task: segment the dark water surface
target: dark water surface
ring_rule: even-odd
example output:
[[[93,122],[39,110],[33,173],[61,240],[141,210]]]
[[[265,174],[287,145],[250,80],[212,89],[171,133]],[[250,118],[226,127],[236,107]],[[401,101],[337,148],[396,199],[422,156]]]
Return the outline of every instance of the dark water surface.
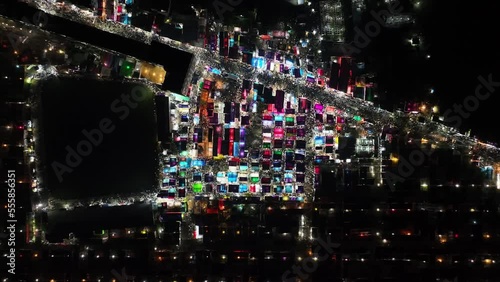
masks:
[[[131,97],[131,105],[137,104],[136,109],[122,101],[122,95],[129,95],[136,85],[130,83],[97,81],[89,79],[79,79],[59,78],[45,83],[41,99],[41,123],[42,141],[44,145],[44,163],[46,182],[53,198],[70,199],[138,192],[148,190],[156,186],[155,174],[157,170],[157,138],[154,108],[153,93],[143,88],[145,100],[135,103]],[[55,162],[61,165],[57,168],[64,171],[63,165],[69,167],[73,171],[60,173],[62,181],[59,180],[54,168]],[[68,159],[68,153],[74,149],[82,159],[74,156]],[[106,133],[101,130],[101,126],[104,121],[106,130],[114,128],[112,132]],[[91,138],[83,134],[83,130],[93,133]],[[85,156],[89,150],[87,144],[92,144],[91,153]],[[102,138],[100,138],[97,131],[102,132]]]

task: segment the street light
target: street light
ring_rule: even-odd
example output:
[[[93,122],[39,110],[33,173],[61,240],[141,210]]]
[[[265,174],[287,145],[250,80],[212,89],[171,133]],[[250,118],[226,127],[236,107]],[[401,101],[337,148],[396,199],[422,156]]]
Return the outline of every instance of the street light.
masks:
[[[175,222],[179,224],[179,245],[181,244],[182,240],[182,223],[181,221],[177,221]]]

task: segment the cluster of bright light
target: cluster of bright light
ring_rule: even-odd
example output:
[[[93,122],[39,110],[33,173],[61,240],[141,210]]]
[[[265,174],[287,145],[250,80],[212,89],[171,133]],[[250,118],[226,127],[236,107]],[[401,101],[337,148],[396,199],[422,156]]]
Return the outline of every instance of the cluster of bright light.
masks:
[[[344,42],[344,33],[345,29],[342,9],[340,1],[331,0],[329,1],[323,1],[321,5],[320,9],[322,13],[322,25],[325,35],[338,42]]]
[[[135,38],[147,43],[153,40],[157,40],[174,48],[196,54],[195,63],[191,65],[189,73],[192,75],[197,70],[197,66],[204,65],[220,64],[226,68],[237,70],[243,78],[257,81],[259,79],[266,82],[282,85],[288,85],[301,92],[306,96],[313,97],[323,103],[337,106],[341,108],[353,108],[360,112],[365,116],[371,117],[380,124],[386,124],[391,121],[394,117],[391,113],[375,108],[369,103],[355,99],[346,99],[346,95],[342,92],[331,89],[320,89],[317,87],[312,87],[303,79],[293,79],[280,74],[274,74],[271,78],[268,71],[248,71],[249,67],[241,62],[238,62],[230,59],[221,61],[218,56],[210,53],[206,50],[163,37],[158,36],[134,27],[126,26],[116,23],[95,21],[95,17],[87,13],[79,13],[80,9],[75,6],[69,6],[63,9],[45,1],[31,0],[25,0],[26,2],[37,5],[41,9],[51,14],[65,15],[69,15],[72,20],[76,20],[86,24],[93,25],[101,29],[130,38]],[[53,75],[57,75],[57,69],[43,68],[34,78],[27,78],[29,80],[42,78]],[[498,149],[486,143],[488,149],[493,149],[496,153]],[[64,54],[64,50],[58,50],[59,53]],[[500,180],[498,180],[497,185],[500,189]],[[7,23],[4,22],[1,24],[6,27]],[[415,129],[419,127],[414,124]],[[331,7],[337,9],[340,7]]]
[[[72,14],[75,17],[70,17],[72,20],[76,20],[89,25],[95,26],[101,29],[130,38],[140,38],[141,41],[146,43],[151,42],[153,38],[174,48],[192,53],[198,56],[201,61],[208,59],[210,61],[202,62],[211,65],[210,62],[220,62],[218,56],[211,54],[206,50],[198,47],[192,46],[167,38],[158,36],[135,27],[127,26],[118,23],[110,22],[104,22],[96,21],[96,17],[87,13],[83,13],[81,9],[75,6],[68,7],[71,12],[77,13],[76,15]],[[62,8],[46,1],[36,0],[24,0],[24,1],[35,5],[42,10],[51,14],[64,15],[68,15],[68,10]],[[378,109],[374,109],[370,104],[366,110],[372,113],[374,112],[384,115],[385,118],[380,120],[386,120],[387,116],[390,116],[390,113]],[[341,8],[339,3],[332,5],[327,3],[324,7],[329,9],[331,8],[336,10]],[[311,87],[303,82],[305,81],[294,81],[293,84],[299,83],[307,87]],[[340,92],[327,89],[327,96],[333,92],[341,94]],[[357,101],[352,105],[359,106],[360,101]],[[291,82],[285,78],[284,84]],[[235,69],[241,69],[241,62],[239,62],[240,68],[236,67]],[[275,78],[280,78],[280,75],[275,75]],[[232,60],[228,60],[224,62],[227,63]],[[85,16],[80,16],[81,14]],[[243,69],[247,67],[246,65]]]
[[[278,118],[281,118],[283,124],[282,127],[278,127],[275,129],[274,135],[270,134],[268,135],[270,136],[265,137],[264,143],[270,144],[269,145],[270,149],[272,146],[273,140],[272,142],[273,137],[272,136],[276,137],[277,139],[284,140],[284,139],[289,140],[291,137],[293,141],[297,138],[298,141],[302,138],[300,136],[298,137],[294,135],[292,136],[287,136],[285,139],[284,136],[285,129],[287,130],[291,128],[295,130],[297,130],[297,128],[295,124],[295,115],[290,114],[286,115],[285,115],[284,111],[283,113],[279,113],[274,110],[269,111],[271,112],[257,113],[254,114],[262,114],[265,116],[273,117],[274,116],[270,122],[272,124],[266,124],[265,121],[262,125],[264,129],[264,127],[270,127],[268,126],[275,127],[272,125],[274,120],[278,120]],[[337,110],[332,107],[326,107],[326,109],[323,105],[319,104],[313,104],[316,108],[310,112],[312,113],[321,114],[326,116],[330,115],[334,117],[342,119],[339,121],[337,118],[336,124],[340,123],[344,123],[343,112]],[[228,169],[230,170],[229,174],[234,174],[236,175],[238,173],[242,175],[246,175],[248,179],[260,179],[262,176],[264,172],[262,171],[257,171],[256,173],[252,172],[252,173],[248,172],[248,176],[246,166],[244,170],[240,169],[242,171],[238,171],[238,166],[235,167],[237,168],[230,169],[232,168]],[[332,144],[331,142],[332,148],[334,145],[333,140],[335,140],[334,137],[336,135],[333,130],[327,130],[319,129],[317,130],[307,130],[308,134],[309,134],[313,131],[315,131],[313,135],[317,137],[316,139],[321,140],[327,136],[331,136],[332,138]],[[298,107],[298,102],[300,101],[296,96],[291,94],[292,93],[288,93],[286,94],[282,94],[284,95],[284,99],[286,104],[290,103],[291,107],[298,113],[299,112]],[[196,150],[193,155],[186,151],[184,155],[183,155],[181,151],[180,159],[181,157],[180,164],[185,163],[187,162],[183,160],[182,161],[182,157],[189,156],[193,157],[193,163],[198,163],[201,161],[196,160],[197,154]],[[223,180],[227,172],[212,171],[217,174],[217,182],[220,183],[224,183],[227,182]],[[232,128],[236,126],[234,130],[239,130],[237,131],[245,132],[246,130],[246,126],[244,126],[240,128],[240,124],[235,123],[231,125],[225,125],[224,127],[228,126]],[[291,187],[295,186],[292,180],[292,184],[288,184],[284,185],[284,190],[282,190],[286,193],[294,193],[291,191],[295,190]],[[193,186],[193,191],[196,193],[200,193],[203,186],[199,183],[194,183]],[[292,149],[286,148],[286,147],[283,143],[283,147],[285,147],[278,150],[279,152],[285,152],[290,151],[293,153],[294,151],[296,156],[297,154],[297,150],[293,151],[293,147]],[[294,172],[288,172],[285,169],[285,173],[283,175],[283,179],[286,179],[286,177],[291,177],[293,178],[295,174]],[[304,128],[323,128],[322,124],[317,126],[313,125],[313,124],[306,123],[303,124],[307,126]],[[193,90],[192,95],[190,98],[191,101],[197,101],[196,96],[198,95],[198,91]],[[250,93],[248,94],[249,99],[253,98],[257,98],[256,97],[257,94],[253,93],[253,90],[250,90]],[[259,183],[259,181],[255,182],[252,180],[250,182],[250,188],[255,186],[259,186],[260,188],[260,184],[255,184],[255,183]],[[199,170],[199,165],[193,165],[194,171]],[[289,197],[285,194],[283,198],[284,201],[287,201]],[[184,125],[186,126],[189,125],[189,127],[193,127],[193,125],[188,122]],[[285,123],[291,122],[287,120],[290,118],[291,118],[292,125],[288,124],[288,125]],[[274,173],[279,173],[280,173],[281,176],[281,169],[277,172],[273,168]],[[249,164],[253,162],[249,159],[248,160],[244,160]],[[303,183],[306,178],[307,180],[307,176],[305,176],[305,179],[296,183]],[[179,111],[185,109],[182,107],[177,107]],[[204,85],[203,81],[199,84],[201,89],[203,84]],[[238,182],[233,180],[232,183],[230,179],[229,184],[234,183]],[[275,130],[282,129],[284,131],[280,133],[278,131]],[[178,118],[174,117],[175,118],[172,119],[175,123]],[[304,149],[303,151],[302,149],[304,156],[306,151],[305,149],[307,148],[302,148]],[[303,115],[304,119],[307,115],[310,115],[304,113]],[[172,168],[168,167],[167,170],[170,172]],[[243,185],[247,187],[248,188],[249,187],[244,184],[240,184],[240,188],[241,190],[241,185]],[[250,192],[260,192],[258,191],[253,191],[254,190],[250,189]],[[242,104],[246,103],[244,100],[240,101]],[[321,146],[323,143],[319,144],[314,145],[317,146]],[[306,174],[307,170],[302,172],[302,173]],[[262,186],[263,188],[266,184],[264,182]],[[247,114],[242,112],[242,116]],[[174,168],[176,173],[178,168]],[[219,156],[218,156],[214,156],[212,157],[219,158]],[[220,103],[215,100],[216,104]],[[193,139],[188,137],[188,141],[189,140]],[[213,73],[213,68],[208,68],[211,69]],[[309,138],[304,139],[309,141]],[[268,155],[269,159],[272,156]],[[186,168],[186,164],[184,164],[185,169]],[[211,82],[211,84],[215,83],[216,82]],[[185,111],[184,115],[188,113],[186,112]],[[286,154],[282,153],[282,156]],[[274,148],[276,152],[277,149]],[[183,168],[181,164],[181,169]],[[196,189],[195,188],[195,184],[196,186],[197,184]],[[257,126],[261,126],[259,125],[254,125]],[[221,107],[217,107],[215,108],[219,108]],[[174,127],[178,127],[176,126],[174,125]],[[200,156],[198,157],[202,157],[204,156]],[[267,192],[265,193],[269,193],[271,192]],[[197,85],[194,86],[197,87]],[[314,120],[314,118],[311,119]],[[306,120],[303,121],[306,122]],[[271,151],[271,149],[268,150]],[[221,174],[221,176],[218,175]],[[207,90],[202,90],[205,91]],[[286,119],[287,121],[285,122]],[[188,146],[191,147],[193,146]]]

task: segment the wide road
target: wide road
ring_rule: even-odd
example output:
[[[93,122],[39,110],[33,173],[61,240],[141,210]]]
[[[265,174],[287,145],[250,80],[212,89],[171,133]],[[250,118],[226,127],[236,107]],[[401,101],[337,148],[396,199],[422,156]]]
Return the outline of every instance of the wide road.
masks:
[[[388,125],[398,125],[403,120],[408,118],[404,113],[394,113],[375,107],[370,103],[360,99],[354,98],[340,91],[322,88],[316,85],[307,84],[304,78],[295,79],[285,75],[268,71],[258,71],[251,66],[238,61],[225,58],[215,55],[201,48],[192,46],[164,37],[154,37],[140,29],[121,25],[111,22],[100,22],[92,23],[97,18],[92,16],[74,16],[83,13],[76,7],[62,9],[44,0],[21,0],[28,2],[32,5],[38,7],[45,12],[77,21],[84,22],[90,25],[97,26],[101,29],[117,35],[129,38],[140,38],[146,36],[150,43],[156,41],[173,48],[194,54],[194,57],[187,71],[188,80],[193,73],[201,73],[206,65],[215,67],[227,73],[236,74],[242,79],[247,79],[283,89],[288,92],[297,93],[301,96],[317,101],[325,105],[330,105],[344,110],[351,117],[357,114],[373,123],[375,128],[379,130]],[[456,130],[435,122],[422,123],[410,120],[401,129],[419,133],[429,140],[439,143],[438,139],[446,138],[445,143],[454,144],[454,148],[458,149],[467,155],[472,147],[476,148],[474,154],[483,158],[483,165],[494,165],[500,162],[500,150],[493,146],[478,141],[462,134],[457,133]],[[95,44],[99,47],[103,44]],[[152,54],[155,58],[158,54]]]

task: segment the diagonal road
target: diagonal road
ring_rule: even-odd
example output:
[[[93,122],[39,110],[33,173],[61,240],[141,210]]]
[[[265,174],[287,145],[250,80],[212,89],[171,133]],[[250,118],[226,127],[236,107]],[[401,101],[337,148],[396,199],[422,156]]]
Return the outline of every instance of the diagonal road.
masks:
[[[359,115],[370,121],[379,132],[385,125],[394,125],[407,116],[401,113],[394,113],[375,107],[372,103],[352,97],[345,93],[332,89],[327,89],[305,83],[305,78],[295,79],[279,73],[256,70],[251,66],[239,61],[229,59],[215,55],[204,49],[164,37],[133,27],[114,22],[100,20],[96,17],[83,12],[80,8],[71,5],[57,6],[53,3],[41,0],[21,0],[51,15],[55,15],[95,27],[102,30],[125,37],[147,43],[156,42],[162,43],[176,49],[191,53],[195,56],[190,65],[184,84],[182,93],[186,93],[187,88],[192,78],[195,73],[202,74],[205,70],[205,66],[217,67],[227,73],[235,74],[242,79],[247,79],[270,85],[278,86],[282,89],[319,102],[326,105],[331,105],[345,111],[347,116]],[[455,148],[467,154],[472,148],[476,148],[476,154],[483,158],[483,165],[494,165],[500,161],[500,149],[461,134],[451,128],[435,122],[429,122],[425,124],[409,120],[404,130],[421,133],[430,141],[452,143]]]

